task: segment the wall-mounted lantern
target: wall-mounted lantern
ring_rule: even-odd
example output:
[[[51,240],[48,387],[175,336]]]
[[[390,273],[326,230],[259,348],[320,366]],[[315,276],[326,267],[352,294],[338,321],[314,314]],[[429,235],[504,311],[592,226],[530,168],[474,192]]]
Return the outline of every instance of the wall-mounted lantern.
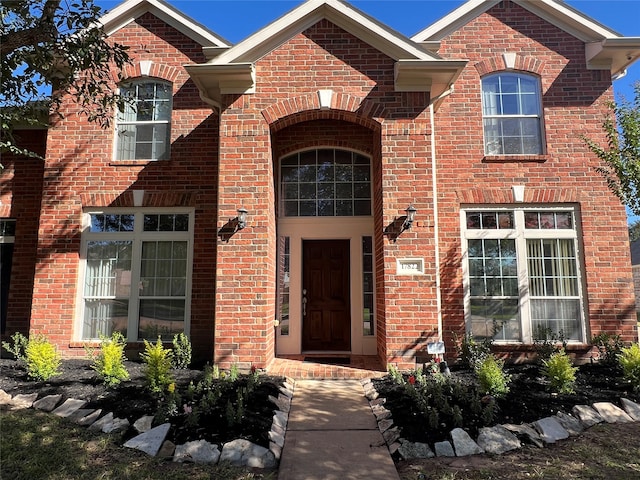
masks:
[[[415,219],[415,216],[417,211],[415,207],[411,204],[405,211],[406,213],[406,217],[402,225],[402,231],[410,229]]]
[[[237,210],[237,216],[236,220],[237,230],[241,230],[245,228],[247,224],[247,215],[248,211],[244,208],[242,207],[238,209]]]

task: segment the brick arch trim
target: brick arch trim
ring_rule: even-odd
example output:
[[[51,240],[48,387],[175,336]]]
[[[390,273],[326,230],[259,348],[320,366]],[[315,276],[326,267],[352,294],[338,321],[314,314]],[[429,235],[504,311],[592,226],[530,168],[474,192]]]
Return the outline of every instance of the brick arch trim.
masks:
[[[143,64],[139,61],[125,66],[122,71],[112,71],[112,78],[117,83],[123,79],[144,78],[157,78],[165,80],[174,84],[180,74],[180,70],[176,67],[157,62],[153,60],[148,68],[148,72],[143,72]]]
[[[459,189],[455,191],[460,204],[514,204],[514,199],[511,189],[487,188],[473,188],[469,189]],[[578,203],[580,200],[580,195],[577,188],[525,188],[523,203]]]
[[[506,54],[502,55],[497,55],[479,62],[474,65],[480,76],[482,76],[499,71],[512,70],[517,70],[536,74],[542,76],[544,65],[542,61],[534,57],[530,56],[515,54],[515,58],[513,61],[513,67],[508,67],[506,59]]]
[[[193,191],[176,192],[172,191],[161,191],[153,192],[145,191],[143,195],[142,207],[195,207],[196,203],[197,192]],[[130,191],[120,192],[115,191],[95,193],[82,193],[80,196],[81,203],[83,208],[94,207],[135,207],[133,191],[129,190]]]
[[[321,108],[319,96],[317,91],[306,95],[290,98],[271,105],[262,111],[262,115],[270,126],[273,133],[292,125],[304,121],[323,119],[337,119],[355,123],[375,131],[381,131],[381,124],[375,118],[384,118],[384,106],[366,99],[342,93],[334,92],[332,96],[329,108]]]

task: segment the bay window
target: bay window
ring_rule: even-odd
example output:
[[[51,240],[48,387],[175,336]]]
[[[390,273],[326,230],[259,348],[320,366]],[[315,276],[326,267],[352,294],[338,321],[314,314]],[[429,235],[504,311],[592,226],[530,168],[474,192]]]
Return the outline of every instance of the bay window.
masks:
[[[193,213],[184,211],[168,212],[135,211],[130,212],[105,211],[86,214],[87,226],[83,234],[84,281],[82,287],[81,337],[86,340],[109,336],[115,331],[120,331],[130,342],[145,339],[155,340],[160,336],[165,340],[188,329],[190,280],[192,257],[192,235]]]
[[[463,211],[463,221],[465,305],[468,332],[479,338],[492,338],[496,341],[531,343],[542,335],[554,334],[569,341],[585,342],[583,304],[577,231],[574,210],[565,208],[535,209],[476,209]]]

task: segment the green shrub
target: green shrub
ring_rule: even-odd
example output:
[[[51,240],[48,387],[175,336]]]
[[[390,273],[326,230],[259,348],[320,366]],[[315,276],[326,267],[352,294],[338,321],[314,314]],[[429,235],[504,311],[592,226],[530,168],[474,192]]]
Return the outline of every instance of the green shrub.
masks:
[[[620,335],[607,333],[600,333],[592,338],[592,344],[598,348],[599,354],[599,362],[608,365],[616,365],[618,361],[618,356],[620,355],[623,345]]]
[[[551,329],[543,326],[539,326],[535,329],[534,336],[534,347],[536,350],[538,356],[538,360],[543,363],[547,360],[550,359],[553,354],[561,352],[566,348],[567,342],[564,336],[564,333],[561,329],[557,334]]]
[[[113,332],[111,337],[101,337],[100,352],[95,356],[92,350],[87,349],[90,358],[93,362],[91,368],[97,372],[99,377],[107,387],[114,387],[122,381],[129,379],[129,374],[124,364],[127,359],[124,354],[126,343],[124,336],[119,332]]]
[[[402,374],[398,369],[396,365],[392,364],[388,364],[387,366],[387,370],[390,377],[395,383],[400,385],[405,383],[405,381]]]
[[[169,349],[164,349],[159,336],[157,341],[154,345],[144,339],[145,350],[140,355],[145,365],[144,372],[147,386],[151,392],[161,394],[168,390],[169,386],[175,383],[171,374],[172,360],[172,351]]]
[[[618,360],[623,372],[623,379],[630,381],[635,391],[640,391],[640,344],[633,344],[627,348],[622,348]]]
[[[487,394],[497,397],[501,397],[505,395],[509,392],[509,383],[511,379],[509,375],[504,372],[504,361],[496,359],[493,355],[489,355],[476,367],[475,371],[482,391]]]
[[[27,369],[28,376],[36,380],[40,380],[44,381],[60,373],[59,369],[61,362],[61,358],[54,345],[49,342],[43,335],[38,335],[29,339],[25,349]]]
[[[2,346],[18,360],[26,362],[26,348],[28,344],[28,338],[22,334],[16,331],[11,337],[14,343],[10,344],[9,342],[2,342]]]
[[[459,358],[462,365],[474,371],[491,353],[491,347],[493,342],[493,338],[486,338],[481,341],[477,341],[472,334],[467,334],[462,340],[459,350]]]
[[[187,369],[191,363],[192,351],[192,347],[188,337],[184,333],[174,334],[173,341],[173,357],[172,361],[174,368],[181,369]]]
[[[543,361],[542,373],[550,383],[551,389],[555,392],[566,394],[574,393],[574,386],[576,378],[577,367],[573,367],[570,357],[563,351],[552,354],[549,359]]]

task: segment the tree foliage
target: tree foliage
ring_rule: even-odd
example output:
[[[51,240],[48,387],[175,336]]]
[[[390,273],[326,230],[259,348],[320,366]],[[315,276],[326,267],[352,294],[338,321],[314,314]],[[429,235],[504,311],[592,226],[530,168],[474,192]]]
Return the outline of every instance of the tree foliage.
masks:
[[[113,87],[112,66],[119,72],[128,61],[127,47],[109,42],[98,20],[105,13],[91,0],[1,0],[0,5],[0,15],[2,22],[0,37],[1,68],[0,73],[0,118],[1,126],[0,151],[9,151],[16,154],[34,156],[38,155],[17,145],[12,132],[17,127],[46,126],[47,113],[58,114],[63,98],[68,95],[78,106],[81,113],[104,127],[108,126],[113,113],[113,107],[121,101]]]
[[[640,215],[640,80],[634,84],[635,98],[632,102],[622,98],[618,103],[610,105],[611,113],[606,119],[603,124],[607,139],[607,147],[601,146],[589,138],[584,137],[589,147],[602,161],[602,165],[595,169],[604,176],[607,181],[609,187],[629,210],[635,215]]]

